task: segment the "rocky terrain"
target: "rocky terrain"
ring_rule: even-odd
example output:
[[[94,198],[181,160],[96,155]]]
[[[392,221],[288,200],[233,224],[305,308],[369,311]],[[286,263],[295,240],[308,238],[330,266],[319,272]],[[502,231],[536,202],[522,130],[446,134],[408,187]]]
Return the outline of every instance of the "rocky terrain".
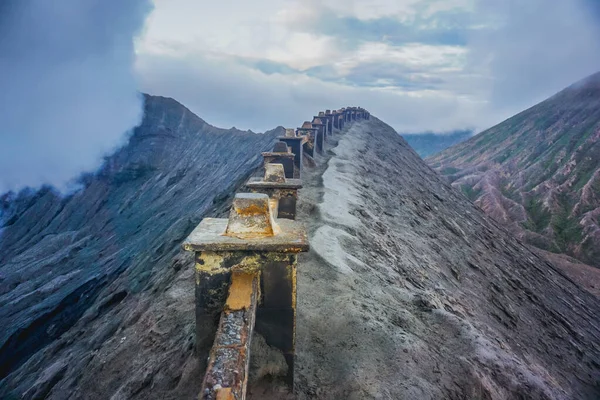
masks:
[[[453,186],[460,190],[493,218],[509,227],[511,231],[524,241],[548,252],[565,254],[577,258],[580,262],[600,268],[600,72],[569,87],[543,102],[462,143],[452,147],[428,159],[428,163],[451,181]],[[600,275],[596,282],[600,286]]]
[[[178,257],[179,244],[208,211],[223,202],[262,162],[260,152],[272,148],[280,129],[264,134],[220,129],[210,126],[174,100],[146,95],[144,119],[124,148],[107,158],[100,172],[82,178],[83,190],[65,197],[47,187],[37,192],[8,193],[2,197],[2,230],[0,241],[0,352],[0,398],[5,398],[10,392],[30,398],[42,398],[54,387],[54,397],[65,398],[78,386],[89,388],[90,383],[101,395],[94,397],[94,392],[80,394],[81,398],[109,398],[108,394],[117,391],[119,384],[107,378],[97,381],[94,375],[84,375],[95,370],[89,365],[97,362],[101,366],[101,351],[111,339],[121,343],[120,331],[142,317],[145,311],[154,305],[153,296],[163,294],[182,265]],[[153,367],[140,365],[122,370],[115,364],[113,373],[121,374],[124,382],[147,372],[144,368],[160,368],[158,361]],[[162,329],[157,326],[147,331]]]
[[[408,134],[402,134],[402,136],[411,147],[423,158],[433,155],[443,150],[468,139],[473,136],[473,132],[469,130],[463,130],[446,133],[430,133]]]
[[[299,219],[308,226],[311,252],[299,256],[298,277],[296,396],[300,399],[593,399],[600,397],[600,328],[597,322],[600,303],[550,263],[530,250],[432,171],[393,129],[375,118],[353,124],[327,142],[326,156],[307,163],[299,196]],[[180,179],[191,184],[174,184],[179,194],[157,190],[160,173],[149,175],[152,185],[128,181],[129,187],[143,199],[146,191],[153,191],[152,200],[128,207],[129,216],[145,227],[132,236],[154,235],[130,251],[127,236],[96,226],[91,232],[107,237],[116,236],[110,249],[142,256],[134,265],[127,264],[113,281],[102,287],[81,316],[73,316],[73,323],[10,372],[0,384],[0,397],[70,399],[195,399],[202,377],[194,350],[194,300],[193,261],[179,250],[179,243],[196,224],[195,215],[222,215],[228,204],[224,188],[220,199],[210,195],[205,207],[198,206],[213,187],[192,185],[205,155],[198,146],[188,159],[184,151],[196,137],[191,133],[182,142],[177,160],[189,167]],[[277,381],[281,357],[257,336],[253,339],[250,399],[293,398]],[[227,160],[234,173],[229,183],[256,167],[251,156],[272,143],[267,136],[215,131],[230,148],[243,152]],[[161,212],[186,220],[186,224],[162,223]],[[70,247],[59,242],[53,251],[47,248],[46,259]],[[120,209],[130,197],[122,196],[109,203]],[[30,268],[46,258],[30,253]],[[14,267],[8,273],[3,260],[3,282],[15,273]],[[85,243],[69,257],[87,251]],[[83,258],[78,268],[85,269],[90,264]],[[225,156],[215,140],[213,149]],[[157,162],[158,170],[173,172]],[[245,146],[232,146],[239,141],[248,140]],[[153,140],[163,140],[164,129]],[[87,299],[85,294],[78,297],[77,304]]]

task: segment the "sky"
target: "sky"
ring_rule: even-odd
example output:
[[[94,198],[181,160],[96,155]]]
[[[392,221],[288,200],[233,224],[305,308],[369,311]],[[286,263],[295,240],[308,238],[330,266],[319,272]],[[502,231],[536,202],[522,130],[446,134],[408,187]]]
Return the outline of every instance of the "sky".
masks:
[[[49,183],[65,191],[79,173],[96,169],[106,155],[127,141],[127,134],[139,121],[143,112],[139,91],[174,98],[215,126],[264,131],[278,126],[295,127],[320,110],[356,105],[364,107],[400,132],[447,132],[460,129],[483,130],[544,99],[577,80],[600,70],[600,5],[596,0],[553,1],[541,0],[271,0],[239,1],[153,0],[3,0],[0,5],[0,192]]]
[[[145,33],[136,43],[136,65],[142,90],[176,98],[209,122],[224,127],[234,126],[262,131],[277,125],[295,126],[318,110],[353,105],[365,107],[400,132],[449,131],[460,129],[483,130],[548,97],[568,85],[600,69],[600,12],[594,8],[595,0],[547,1],[543,0],[257,0],[250,2],[227,0],[212,2],[192,0],[156,0],[154,10],[147,21]]]

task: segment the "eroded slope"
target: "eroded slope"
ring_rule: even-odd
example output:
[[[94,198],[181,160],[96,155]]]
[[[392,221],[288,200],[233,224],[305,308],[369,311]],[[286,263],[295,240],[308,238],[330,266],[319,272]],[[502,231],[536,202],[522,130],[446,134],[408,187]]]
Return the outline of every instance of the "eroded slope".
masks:
[[[543,102],[462,143],[452,147],[427,160],[431,166],[444,175],[487,213],[510,228],[516,234],[527,242],[544,250],[574,256],[585,263],[600,267],[600,72],[575,84]],[[600,286],[600,274],[595,281]]]
[[[596,317],[600,311],[598,301],[515,239],[429,169],[390,127],[374,119],[353,125],[332,150],[326,172],[305,176],[305,188],[301,190],[301,219],[309,224],[312,250],[299,259],[297,388],[299,399],[388,399],[597,399],[599,395],[600,332]]]

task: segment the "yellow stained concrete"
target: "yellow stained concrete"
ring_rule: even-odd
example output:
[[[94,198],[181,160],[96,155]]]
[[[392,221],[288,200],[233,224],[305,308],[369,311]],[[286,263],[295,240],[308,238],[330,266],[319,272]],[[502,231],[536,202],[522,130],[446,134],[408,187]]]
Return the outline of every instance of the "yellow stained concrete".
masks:
[[[229,290],[229,294],[226,303],[225,308],[229,310],[238,310],[247,309],[251,306],[254,288],[254,282],[257,278],[257,274],[239,271],[237,271],[232,273],[231,284]]]

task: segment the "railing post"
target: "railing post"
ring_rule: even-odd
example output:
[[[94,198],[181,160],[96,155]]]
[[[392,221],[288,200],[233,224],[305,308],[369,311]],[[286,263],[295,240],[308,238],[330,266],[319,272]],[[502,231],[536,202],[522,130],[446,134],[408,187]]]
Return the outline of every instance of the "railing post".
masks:
[[[253,293],[256,293],[256,317],[254,329],[265,338],[267,344],[281,351],[288,365],[286,380],[293,390],[295,348],[296,272],[297,253],[308,250],[308,240],[304,227],[296,221],[284,219],[274,221],[268,195],[255,193],[242,193],[235,196],[228,219],[205,218],[183,243],[183,249],[195,252],[196,316],[197,335],[196,342],[200,357],[204,356],[215,340],[199,399],[244,399],[247,378],[248,350],[252,333]],[[241,316],[231,311],[244,310],[243,318],[238,318],[234,330],[247,335],[246,340],[228,344],[228,319]],[[220,322],[217,317],[223,311]]]
[[[316,138],[315,145],[317,152],[322,153],[323,153],[324,145],[324,139],[326,126],[321,120],[319,117],[314,117],[312,123],[312,127],[317,129],[316,134]]]
[[[286,178],[294,178],[294,172],[295,168],[294,161],[295,155],[289,151],[287,144],[283,142],[276,142],[272,152],[263,152],[262,155],[264,159],[264,167],[268,164],[273,163],[282,164],[284,168]]]
[[[267,164],[265,167],[265,174],[263,178],[256,177],[252,178],[246,183],[246,187],[253,193],[263,193],[269,196],[274,214],[279,218],[285,218],[294,220],[296,216],[296,208],[298,189],[302,187],[301,179],[287,179],[284,174],[284,170],[282,164]]]
[[[301,179],[302,167],[303,145],[308,139],[304,136],[297,136],[295,129],[286,129],[285,136],[278,137],[279,141],[286,143],[286,144],[294,155],[294,165],[295,165],[293,178],[297,179]]]
[[[318,116],[314,116],[314,119],[319,119],[323,125],[323,134],[324,138],[329,134],[331,134],[328,131],[327,119],[325,114],[326,113],[321,111],[321,112],[317,113],[319,114]]]
[[[306,153],[312,157],[316,156],[315,155],[316,139],[316,133],[318,129],[313,127],[311,122],[305,121],[301,127],[297,131],[298,135],[305,136],[307,140],[304,142],[303,149]]]
[[[326,110],[325,113],[326,121],[328,128],[329,135],[331,135],[333,132],[333,116],[331,112],[331,110]]]

